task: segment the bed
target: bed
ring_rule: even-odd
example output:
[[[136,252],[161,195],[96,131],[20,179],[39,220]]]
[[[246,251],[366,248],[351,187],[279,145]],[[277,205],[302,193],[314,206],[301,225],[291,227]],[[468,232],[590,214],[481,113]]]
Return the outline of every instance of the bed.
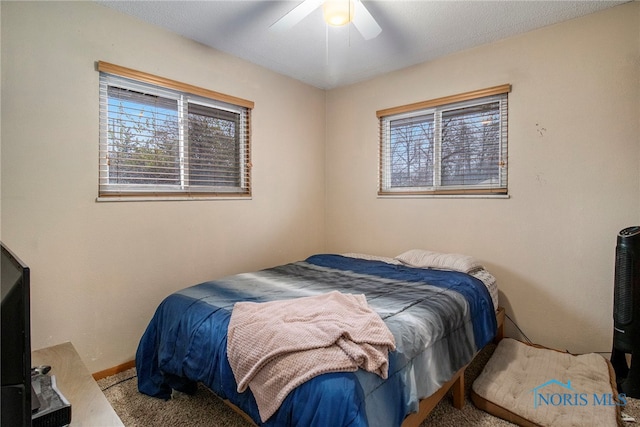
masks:
[[[496,317],[497,293],[494,281],[485,280],[492,275],[475,263],[452,267],[459,271],[446,270],[438,263],[425,264],[436,268],[424,268],[425,251],[394,259],[346,254],[317,254],[304,260],[255,272],[239,274],[189,287],[167,297],[158,307],[140,341],[136,356],[139,392],[167,400],[174,390],[187,393],[194,393],[199,381],[257,425],[272,426],[327,426],[378,427],[418,425],[433,403],[423,404],[440,398],[453,383],[461,380],[464,368],[481,348],[495,338],[498,328]],[[388,352],[388,373],[386,378],[364,370],[323,373],[303,383],[288,393],[276,411],[266,420],[262,419],[251,388],[240,393],[227,354],[227,333],[235,303],[243,302],[257,303],[292,300],[336,292],[345,294],[364,295],[368,304],[382,319],[395,340],[395,350]]]

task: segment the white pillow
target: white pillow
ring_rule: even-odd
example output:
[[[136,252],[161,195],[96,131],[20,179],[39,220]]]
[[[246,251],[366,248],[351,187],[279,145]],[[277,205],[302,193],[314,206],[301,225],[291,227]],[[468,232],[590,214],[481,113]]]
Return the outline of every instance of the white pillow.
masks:
[[[431,268],[445,270],[450,270],[468,273],[483,267],[478,260],[468,255],[444,253],[435,252],[418,249],[413,249],[394,257],[404,264],[412,267],[423,268]]]

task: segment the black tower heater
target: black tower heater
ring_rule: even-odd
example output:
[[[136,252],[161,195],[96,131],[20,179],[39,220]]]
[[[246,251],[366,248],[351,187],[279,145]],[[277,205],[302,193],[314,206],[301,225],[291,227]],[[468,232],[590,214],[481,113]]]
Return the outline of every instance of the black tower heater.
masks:
[[[621,230],[617,237],[614,284],[614,305],[613,310],[614,328],[611,361],[616,374],[618,391],[634,398],[640,397],[640,226],[633,226]],[[627,354],[631,354],[631,361],[630,368],[627,362]]]

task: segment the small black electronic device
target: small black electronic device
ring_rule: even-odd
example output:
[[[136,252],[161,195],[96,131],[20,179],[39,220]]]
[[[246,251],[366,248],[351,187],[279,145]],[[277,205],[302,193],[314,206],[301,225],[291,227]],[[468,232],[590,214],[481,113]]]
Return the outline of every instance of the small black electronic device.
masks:
[[[57,388],[55,375],[35,374],[32,379],[33,388],[38,396],[40,402],[40,406],[32,415],[32,427],[59,427],[68,425],[71,421],[71,405]]]

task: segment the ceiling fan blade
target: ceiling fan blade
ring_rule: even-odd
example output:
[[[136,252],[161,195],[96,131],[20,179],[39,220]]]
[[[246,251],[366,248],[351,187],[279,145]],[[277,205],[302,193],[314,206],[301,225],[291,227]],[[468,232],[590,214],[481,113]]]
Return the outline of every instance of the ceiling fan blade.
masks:
[[[373,17],[365,7],[360,0],[354,0],[354,16],[353,23],[366,41],[378,36],[382,30]]]
[[[289,29],[299,22],[322,4],[324,0],[305,0],[297,6],[273,24],[269,27],[276,30],[285,30]]]

